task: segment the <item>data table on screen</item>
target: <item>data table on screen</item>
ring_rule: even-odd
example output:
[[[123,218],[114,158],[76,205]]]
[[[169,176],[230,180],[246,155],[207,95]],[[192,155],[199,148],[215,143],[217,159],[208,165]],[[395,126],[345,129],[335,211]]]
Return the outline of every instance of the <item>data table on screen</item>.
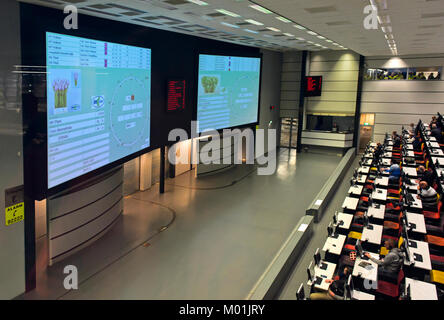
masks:
[[[47,32],[46,37],[47,43],[47,100],[48,164],[48,188],[51,188],[144,149],[150,146],[151,57],[151,49],[143,48],[52,33]]]

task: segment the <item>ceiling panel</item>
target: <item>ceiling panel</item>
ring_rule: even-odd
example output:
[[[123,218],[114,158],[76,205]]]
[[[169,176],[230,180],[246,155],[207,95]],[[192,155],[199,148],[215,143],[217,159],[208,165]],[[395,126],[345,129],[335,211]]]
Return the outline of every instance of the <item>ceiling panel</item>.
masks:
[[[194,35],[207,38],[282,51],[289,50],[342,50],[348,48],[366,56],[380,56],[394,53],[402,55],[444,53],[443,35],[444,31],[444,0],[318,0],[314,1],[298,0],[118,0],[20,0],[22,1],[61,9],[68,4],[75,4],[81,13],[167,30]],[[364,9],[371,1],[379,7],[380,22],[386,22],[375,30],[365,30],[363,23],[365,16]]]

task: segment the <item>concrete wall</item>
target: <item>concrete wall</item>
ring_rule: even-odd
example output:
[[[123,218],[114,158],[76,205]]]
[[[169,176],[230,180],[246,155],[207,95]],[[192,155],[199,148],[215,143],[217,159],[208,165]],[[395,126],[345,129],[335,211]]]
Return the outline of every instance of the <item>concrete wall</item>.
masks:
[[[2,44],[0,51],[0,145],[2,149],[0,156],[0,244],[0,299],[11,299],[25,291],[25,265],[24,242],[24,222],[22,221],[9,226],[5,226],[5,189],[23,184],[22,133],[21,84],[19,75],[12,72],[15,65],[21,65],[20,42],[19,9],[17,0],[1,0],[0,5],[0,31]]]
[[[362,96],[361,113],[375,113],[375,122],[373,140],[382,142],[385,132],[400,131],[403,125],[405,126],[411,123],[417,123],[418,119],[428,120],[440,110],[441,114],[444,110],[444,80],[438,80],[430,81],[412,80],[384,81],[364,81]],[[390,57],[370,57],[365,60],[367,67],[372,68],[383,67],[387,68],[426,67],[440,67],[444,66],[444,54],[438,55],[416,56],[409,56],[396,58]]]
[[[280,117],[289,117],[298,118],[299,103],[300,95],[301,69],[302,51],[289,51],[283,53],[282,63],[280,107]]]
[[[309,60],[309,75],[314,76],[323,76],[322,96],[318,97],[311,97],[306,100],[305,109],[307,113],[319,113],[342,114],[354,115],[356,106],[356,101],[359,71],[359,55],[351,51],[337,51],[329,50],[327,51],[311,52]]]

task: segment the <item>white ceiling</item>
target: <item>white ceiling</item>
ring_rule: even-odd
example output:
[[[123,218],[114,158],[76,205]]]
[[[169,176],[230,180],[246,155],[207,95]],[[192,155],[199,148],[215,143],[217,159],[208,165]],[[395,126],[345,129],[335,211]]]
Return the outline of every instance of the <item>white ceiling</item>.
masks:
[[[364,7],[370,4],[370,0],[320,0],[313,1],[299,0],[201,0],[208,5],[198,5],[199,0],[20,0],[20,1],[58,8],[62,8],[68,4],[75,4],[81,13],[167,30],[230,42],[281,51],[298,49],[302,50],[351,49],[365,56],[376,56],[392,54],[381,26],[391,26],[398,55],[444,53],[444,43],[442,39],[444,28],[444,0],[371,0],[378,6],[380,18],[390,17],[390,24],[380,25],[377,30],[366,30],[363,25],[364,17]],[[251,8],[256,3],[273,12],[267,14]],[[235,17],[216,11],[220,9],[226,10],[239,16]],[[250,18],[264,25],[257,25],[246,22]],[[291,21],[287,23],[276,18],[280,16]],[[318,34],[314,36],[306,32],[311,30]],[[295,24],[303,26],[306,30],[298,29]],[[279,29],[273,32],[266,27]],[[319,39],[318,35],[327,39]]]

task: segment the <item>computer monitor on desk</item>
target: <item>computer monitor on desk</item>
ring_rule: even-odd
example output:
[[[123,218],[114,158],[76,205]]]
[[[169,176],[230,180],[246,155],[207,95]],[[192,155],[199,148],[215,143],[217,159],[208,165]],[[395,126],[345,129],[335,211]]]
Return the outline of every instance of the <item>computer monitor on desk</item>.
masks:
[[[410,255],[409,242],[410,242],[407,231],[406,232],[407,226],[406,228],[405,222],[406,220],[403,221],[404,225],[401,234],[404,239],[404,240],[400,247],[401,251],[404,252],[406,261],[410,263],[415,261],[412,261]]]
[[[318,266],[320,269],[325,270],[327,269],[327,264],[323,262],[321,257],[320,250],[318,247],[314,255],[314,259],[316,266]]]
[[[327,228],[328,236],[332,238],[338,238],[337,228],[337,224],[333,224],[330,222]],[[337,222],[337,219],[336,220]]]
[[[350,274],[345,285],[345,298],[348,300],[352,300],[354,288],[353,278]]]
[[[363,248],[362,247],[361,242],[358,238],[355,245],[357,253],[357,254],[360,258],[364,258],[365,257]]]
[[[307,268],[307,272],[308,280],[309,285],[320,285],[322,282],[322,278],[320,277],[315,276],[314,271],[313,261],[312,260]]]
[[[305,294],[303,285],[302,282],[296,293],[296,296],[297,300],[305,300]]]
[[[364,214],[364,218],[363,216],[364,222],[364,227],[368,229],[368,230],[372,230],[373,228],[374,227],[370,224],[368,214],[367,210]]]

